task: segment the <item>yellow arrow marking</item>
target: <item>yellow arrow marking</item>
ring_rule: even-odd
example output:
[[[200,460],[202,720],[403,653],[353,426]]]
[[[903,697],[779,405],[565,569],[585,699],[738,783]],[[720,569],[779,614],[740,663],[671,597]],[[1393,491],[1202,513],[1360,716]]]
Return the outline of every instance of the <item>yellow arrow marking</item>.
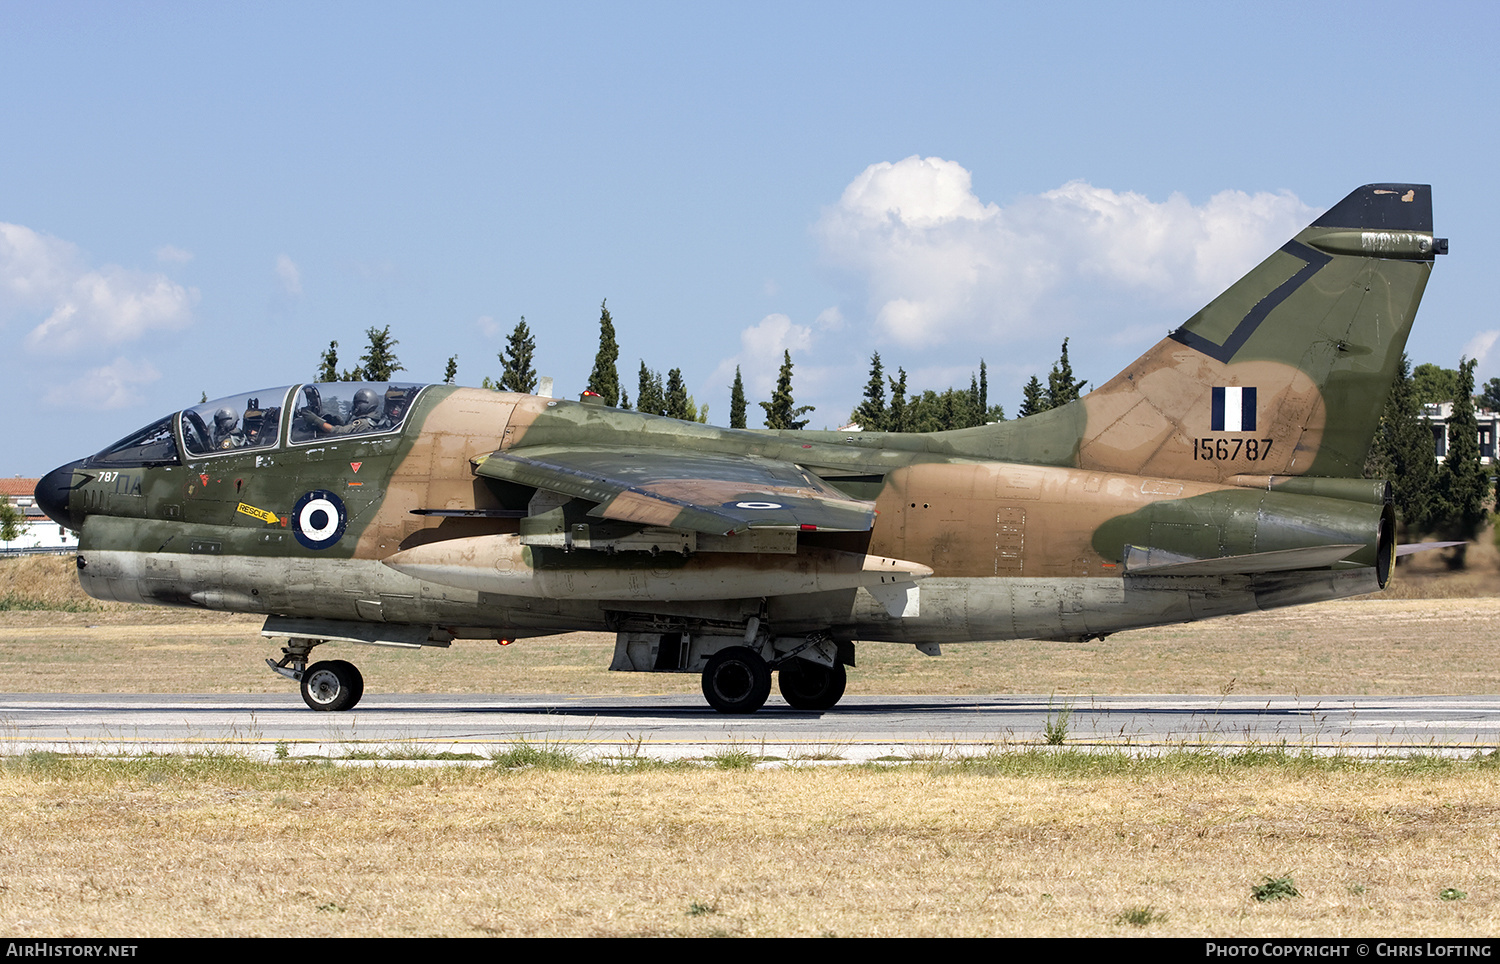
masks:
[[[279,518],[275,513],[242,503],[238,503],[236,511],[261,520],[269,524],[279,524]]]

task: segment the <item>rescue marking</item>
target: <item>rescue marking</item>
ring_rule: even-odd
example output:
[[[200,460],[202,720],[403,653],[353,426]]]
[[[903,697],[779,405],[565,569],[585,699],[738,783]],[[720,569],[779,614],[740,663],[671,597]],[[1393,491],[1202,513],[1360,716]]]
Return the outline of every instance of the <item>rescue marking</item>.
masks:
[[[274,513],[242,502],[237,505],[236,512],[261,520],[268,524],[276,524],[280,521],[278,515]]]
[[[347,525],[347,514],[343,501],[335,494],[325,490],[314,490],[303,495],[294,506],[292,516],[294,533],[297,539],[304,547],[315,550],[329,549],[339,541]]]

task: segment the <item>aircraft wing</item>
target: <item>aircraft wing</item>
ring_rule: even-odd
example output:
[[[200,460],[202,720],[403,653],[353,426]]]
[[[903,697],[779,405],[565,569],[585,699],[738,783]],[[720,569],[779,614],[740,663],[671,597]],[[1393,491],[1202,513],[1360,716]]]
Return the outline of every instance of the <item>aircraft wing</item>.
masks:
[[[744,532],[750,528],[793,528],[840,531],[868,531],[874,526],[874,503],[852,499],[806,470],[785,461],[738,455],[676,452],[647,449],[538,446],[523,452],[499,451],[474,460],[475,470],[481,476],[548,490],[598,503],[589,513],[601,518],[722,535]]]

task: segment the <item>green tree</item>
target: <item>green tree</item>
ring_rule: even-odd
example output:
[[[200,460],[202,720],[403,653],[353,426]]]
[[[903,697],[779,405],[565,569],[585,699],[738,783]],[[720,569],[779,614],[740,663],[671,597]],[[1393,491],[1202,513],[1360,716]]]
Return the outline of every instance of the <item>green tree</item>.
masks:
[[[688,421],[696,421],[696,409],[690,402],[680,368],[673,368],[668,373],[664,395],[664,414],[672,418]]]
[[[1057,408],[1078,398],[1087,382],[1075,379],[1068,355],[1068,338],[1064,338],[1059,359],[1050,372],[1046,393],[1047,409]]]
[[[910,423],[907,399],[907,373],[898,365],[898,378],[888,378],[891,390],[891,396],[886,415],[886,431],[902,433],[912,431]]]
[[[535,342],[523,315],[509,336],[505,348],[499,354],[498,359],[502,366],[502,373],[497,388],[502,391],[532,394],[537,389],[538,377],[534,365]]]
[[[1037,376],[1033,375],[1023,389],[1023,398],[1017,415],[1023,418],[1049,409],[1046,392],[1043,388]]]
[[[0,541],[9,543],[21,537],[25,522],[23,513],[12,504],[7,496],[0,495]]]
[[[1473,402],[1475,360],[1461,359],[1451,415],[1448,421],[1448,450],[1438,474],[1438,491],[1446,517],[1439,522],[1439,531],[1448,539],[1473,540],[1487,519],[1486,500],[1489,494],[1488,476],[1481,464],[1478,447],[1478,431]],[[1461,552],[1454,561],[1460,567],[1463,560]]]
[[[730,427],[740,429],[747,428],[746,413],[747,406],[743,382],[739,366],[737,366],[734,381],[731,387],[730,414]]]
[[[856,422],[866,431],[887,431],[887,409],[885,397],[886,379],[878,350],[872,354],[869,379],[865,388],[863,401],[851,412],[851,421]]]
[[[1456,370],[1443,368],[1433,363],[1422,363],[1413,370],[1414,395],[1421,405],[1438,404],[1455,399],[1459,382],[1459,374]]]
[[[665,398],[660,373],[649,369],[642,360],[638,377],[638,391],[636,401],[636,409],[644,414],[661,415],[665,414]]]
[[[774,430],[802,430],[810,420],[800,417],[815,410],[813,406],[796,406],[793,396],[792,385],[793,364],[790,358],[789,350],[784,350],[784,361],[779,373],[777,385],[770,400],[759,403],[764,410],[766,428]]]
[[[331,340],[328,349],[320,354],[320,365],[316,381],[321,382],[333,382],[341,380],[338,368],[338,344],[337,340]]]
[[[443,384],[454,384],[456,379],[457,365],[457,355],[455,354],[448,359],[443,380]]]
[[[1491,378],[1485,385],[1478,399],[1478,404],[1480,408],[1493,412],[1500,412],[1500,378]]]
[[[617,370],[618,350],[612,318],[606,306],[607,299],[601,303],[599,348],[597,352],[593,370],[589,378],[588,389],[602,396],[605,406],[617,406],[620,394],[619,378]]]
[[[394,353],[394,347],[400,343],[390,337],[388,325],[381,329],[372,328],[367,329],[368,348],[365,354],[360,357],[361,366],[356,372],[361,373],[362,377],[353,379],[377,382],[388,382],[398,372],[405,370]]]
[[[1429,422],[1422,417],[1422,407],[1415,395],[1409,359],[1403,353],[1393,385],[1367,459],[1365,476],[1390,481],[1399,522],[1411,538],[1431,531],[1434,511],[1435,480],[1437,473],[1433,434]]]

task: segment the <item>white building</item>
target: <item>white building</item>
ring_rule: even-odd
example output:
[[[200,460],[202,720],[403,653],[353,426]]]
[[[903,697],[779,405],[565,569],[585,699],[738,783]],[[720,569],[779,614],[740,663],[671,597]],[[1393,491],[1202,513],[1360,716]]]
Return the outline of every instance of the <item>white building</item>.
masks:
[[[75,534],[49,519],[35,503],[34,491],[39,479],[13,478],[0,478],[0,496],[4,497],[24,515],[25,523],[20,537],[11,541],[0,541],[0,553],[13,554],[32,552],[65,551],[76,550],[78,542]]]
[[[1436,457],[1439,464],[1445,460],[1449,445],[1449,421],[1452,415],[1453,402],[1423,405],[1423,417],[1428,421],[1433,433]],[[1479,449],[1481,463],[1488,466],[1495,462],[1497,438],[1500,434],[1500,414],[1483,409],[1476,411]]]

